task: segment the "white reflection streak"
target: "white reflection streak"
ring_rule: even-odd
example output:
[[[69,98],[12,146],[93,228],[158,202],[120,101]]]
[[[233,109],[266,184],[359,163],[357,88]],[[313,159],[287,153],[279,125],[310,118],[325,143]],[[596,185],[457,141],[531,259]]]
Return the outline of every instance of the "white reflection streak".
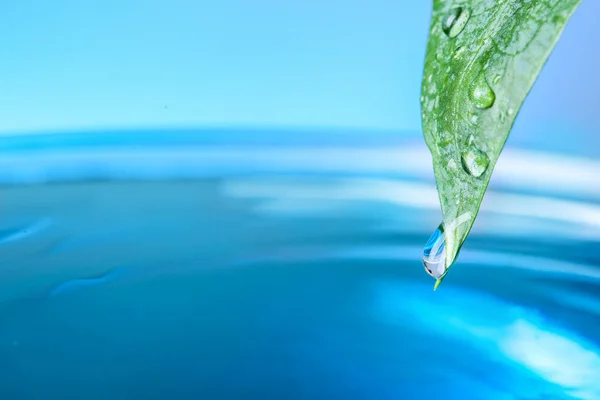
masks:
[[[427,184],[403,182],[388,180],[341,180],[328,186],[307,184],[300,182],[268,182],[253,180],[231,181],[225,184],[224,189],[228,195],[239,197],[264,198],[280,201],[296,201],[297,199],[330,201],[335,200],[356,201],[361,200],[387,202],[407,207],[435,210],[439,210],[439,201],[435,186]],[[550,220],[600,227],[600,206],[591,203],[578,201],[553,199],[542,196],[511,194],[489,191],[481,208],[484,211],[499,213],[507,215],[533,217]]]
[[[499,344],[500,349],[512,360],[526,366],[531,370],[546,380],[562,386],[567,393],[579,399],[600,399],[600,358],[597,353],[583,347],[580,343],[565,336],[543,329],[523,319],[519,319],[507,327],[504,335]]]
[[[125,178],[154,179],[158,178],[201,177],[210,172],[245,172],[252,171],[283,172],[287,171],[300,172],[361,174],[400,174],[407,177],[429,180],[433,178],[430,152],[422,143],[395,147],[302,147],[286,148],[281,146],[211,147],[165,147],[158,149],[140,149],[132,150],[117,148],[104,150],[96,149],[81,149],[48,153],[37,151],[25,152],[21,154],[7,154],[0,158],[0,182],[43,181],[50,179],[85,179],[85,173],[98,172],[99,168],[114,179]],[[512,149],[505,149],[494,171],[494,185],[499,183],[508,187],[541,190],[551,193],[563,193],[571,195],[600,196],[600,162],[588,159]]]
[[[509,360],[526,368],[548,382],[558,385],[568,394],[576,398],[595,400],[600,398],[600,358],[597,348],[572,332],[561,330],[541,319],[537,312],[476,292],[446,288],[442,299],[421,295],[427,289],[400,283],[383,282],[375,287],[375,317],[385,322],[395,324],[410,321],[421,329],[429,331],[433,330],[436,335],[453,338],[466,342],[483,351],[500,353]]]

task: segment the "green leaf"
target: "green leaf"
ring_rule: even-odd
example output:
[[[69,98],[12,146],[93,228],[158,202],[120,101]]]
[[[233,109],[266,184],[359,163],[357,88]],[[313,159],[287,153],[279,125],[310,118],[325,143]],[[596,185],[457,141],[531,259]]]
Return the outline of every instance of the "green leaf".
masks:
[[[436,283],[437,287],[455,260],[473,225],[493,171],[520,108],[570,17],[582,0],[434,0],[433,10],[422,85],[421,108],[425,140],[432,154],[434,170],[443,217],[446,253],[445,272]]]

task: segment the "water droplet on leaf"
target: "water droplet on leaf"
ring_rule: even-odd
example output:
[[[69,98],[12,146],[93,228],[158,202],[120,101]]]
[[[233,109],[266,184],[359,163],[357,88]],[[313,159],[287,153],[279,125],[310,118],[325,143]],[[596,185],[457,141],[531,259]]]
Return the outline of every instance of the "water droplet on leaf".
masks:
[[[467,151],[462,154],[461,159],[463,167],[465,171],[476,178],[478,178],[484,174],[487,169],[489,165],[489,158],[486,153],[477,148],[475,145],[470,145]]]
[[[492,107],[495,101],[496,96],[494,92],[488,84],[484,74],[479,74],[472,87],[471,94],[471,99],[476,107],[482,109],[486,109]]]
[[[462,46],[460,47],[459,47],[454,51],[453,58],[455,60],[459,60],[465,52],[466,50],[466,48]]]
[[[428,240],[424,248],[422,258],[424,267],[427,273],[435,279],[439,279],[444,273],[446,269],[445,266],[446,253],[445,246],[444,227],[442,222],[433,233]]]
[[[453,50],[453,46],[448,43],[442,45],[437,49],[436,56],[437,61],[441,63],[442,64],[446,64],[448,63],[451,56]]]
[[[453,38],[460,34],[466,25],[468,21],[470,16],[470,12],[468,8],[460,7],[456,7],[449,10],[443,18],[442,23],[442,30],[448,37]]]

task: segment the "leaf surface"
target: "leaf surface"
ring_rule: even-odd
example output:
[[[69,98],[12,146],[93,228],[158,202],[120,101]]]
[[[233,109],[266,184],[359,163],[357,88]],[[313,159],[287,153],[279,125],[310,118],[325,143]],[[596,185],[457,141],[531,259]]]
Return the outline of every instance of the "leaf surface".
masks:
[[[432,154],[434,171],[443,216],[446,256],[444,275],[435,283],[437,287],[454,262],[473,225],[494,169],[519,110],[569,19],[582,0],[434,0],[421,94],[422,125],[426,142]]]

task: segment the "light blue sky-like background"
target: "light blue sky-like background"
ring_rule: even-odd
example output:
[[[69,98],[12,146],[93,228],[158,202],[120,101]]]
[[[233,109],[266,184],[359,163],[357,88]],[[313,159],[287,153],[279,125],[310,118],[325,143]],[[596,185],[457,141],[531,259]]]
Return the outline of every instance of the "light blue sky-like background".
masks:
[[[306,0],[300,1],[248,0],[25,0],[1,2],[0,46],[4,55],[0,64],[0,133],[34,132],[93,128],[222,125],[350,127],[416,131],[420,129],[419,92],[431,1],[349,0]],[[600,1],[586,0],[577,11],[519,116],[516,131],[550,135],[557,130],[600,132],[600,73],[598,21]]]

